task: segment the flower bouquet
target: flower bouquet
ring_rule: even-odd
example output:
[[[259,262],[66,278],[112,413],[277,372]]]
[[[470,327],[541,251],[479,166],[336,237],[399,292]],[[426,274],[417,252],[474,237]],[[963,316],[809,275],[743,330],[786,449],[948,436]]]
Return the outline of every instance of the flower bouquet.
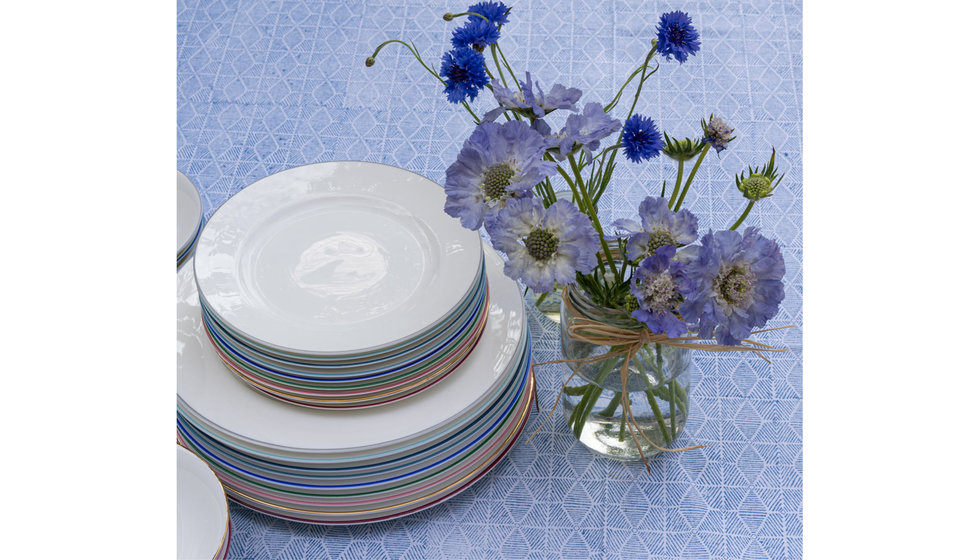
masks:
[[[690,351],[777,351],[749,338],[774,317],[783,298],[784,262],[778,246],[753,227],[738,230],[757,202],[770,196],[782,179],[776,168],[774,149],[765,165],[750,168],[733,179],[747,203],[729,229],[698,234],[698,218],[682,205],[708,152],[722,153],[735,138],[733,129],[715,114],[702,121],[696,138],[675,138],[661,131],[650,117],[634,112],[645,84],[659,69],[658,57],[682,64],[701,49],[698,33],[687,14],[677,11],[662,14],[645,58],[609,102],[588,101],[579,109],[583,91],[556,83],[546,91],[526,70],[521,77],[513,71],[499,43],[511,10],[500,2],[480,2],[459,14],[446,13],[444,19],[465,21],[452,32],[452,48],[443,55],[440,68],[426,64],[415,45],[396,39],[382,43],[365,63],[372,67],[382,49],[393,42],[408,48],[426,71],[441,82],[449,102],[459,105],[472,116],[476,127],[445,174],[446,212],[471,230],[485,228],[494,247],[506,255],[505,273],[541,295],[562,287],[562,361],[573,371],[559,395],[568,425],[579,440],[607,456],[647,459],[674,442],[687,417]],[[676,164],[676,180],[657,186],[639,205],[637,219],[618,220],[604,228],[596,209],[612,178],[620,153],[634,165],[664,156]],[[495,102],[482,116],[471,105],[484,90]],[[625,90],[636,84],[624,121],[616,119]],[[568,188],[571,197],[560,196],[561,185]]]

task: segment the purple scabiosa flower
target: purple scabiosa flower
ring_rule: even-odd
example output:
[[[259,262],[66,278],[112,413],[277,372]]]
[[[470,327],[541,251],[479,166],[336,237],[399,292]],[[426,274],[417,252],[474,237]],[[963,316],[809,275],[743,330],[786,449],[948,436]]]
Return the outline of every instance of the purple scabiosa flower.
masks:
[[[749,337],[753,328],[764,326],[768,320],[775,316],[784,297],[783,278],[785,271],[784,260],[776,243],[760,235],[757,228],[748,227],[743,234],[727,230],[706,234],[699,245],[686,247],[677,257],[688,264],[687,272],[696,285],[696,289],[679,307],[681,314],[689,323],[696,324],[700,338],[714,338],[721,344],[740,345],[742,340]]]
[[[523,281],[532,290],[542,293],[552,290],[556,282],[560,284],[568,284],[576,281],[576,271],[588,273],[597,265],[596,254],[600,246],[597,234],[588,217],[583,214],[569,201],[560,199],[545,210],[541,199],[535,197],[511,200],[487,226],[494,247],[507,255],[508,259],[504,268],[505,274],[512,279]]]
[[[496,26],[502,25],[508,22],[507,14],[509,7],[500,2],[479,2],[469,7],[467,11],[485,16],[490,23]],[[486,21],[478,16],[472,15],[468,16],[469,21]]]
[[[558,147],[559,155],[563,158],[572,153],[580,146],[587,150],[591,157],[591,151],[598,149],[600,144],[600,140],[618,131],[622,123],[606,114],[601,103],[591,102],[584,106],[582,113],[575,113],[568,116],[565,126],[558,134],[550,139],[551,147]]]
[[[497,26],[484,20],[477,18],[477,21],[469,21],[464,25],[454,30],[451,41],[454,47],[459,48],[469,47],[481,53],[488,46],[494,44],[499,40],[500,34]]]
[[[687,324],[675,314],[681,301],[695,290],[695,284],[686,273],[686,264],[671,260],[675,254],[676,248],[670,245],[665,245],[657,250],[655,254],[644,259],[634,273],[630,287],[631,293],[637,300],[638,309],[632,312],[631,316],[646,324],[653,334],[666,334],[670,337],[678,337],[687,333]]]
[[[553,84],[548,94],[544,94],[539,84],[536,83],[538,89],[538,93],[535,97],[535,102],[546,114],[558,109],[563,109],[573,111],[577,111],[576,104],[582,95],[582,91],[576,88],[568,88],[560,84]]]
[[[494,96],[500,106],[487,112],[483,118],[483,122],[493,121],[507,110],[514,110],[536,120],[557,109],[577,110],[576,103],[583,93],[575,88],[566,88],[559,84],[553,85],[549,93],[545,96],[539,84],[535,83],[538,89],[537,95],[533,90],[530,72],[526,72],[526,80],[518,82],[519,88],[515,91],[505,88],[496,79],[491,82]]]
[[[717,153],[727,148],[728,143],[735,138],[732,134],[735,130],[725,123],[721,118],[711,115],[706,125],[702,119],[703,130],[705,135],[702,141],[709,143],[715,148]]]
[[[468,47],[451,49],[443,55],[440,75],[445,78],[447,83],[444,91],[451,103],[460,103],[467,97],[472,101],[478,95],[480,88],[489,82],[484,67],[484,58],[482,54]]]
[[[664,246],[679,246],[691,243],[697,240],[698,221],[695,215],[685,208],[676,213],[670,210],[668,200],[663,197],[651,197],[644,198],[639,207],[640,221],[625,219],[615,220],[612,225],[625,234],[631,235],[627,244],[627,256],[631,261],[654,255],[658,249]]]
[[[539,112],[544,115],[543,110],[534,104],[534,97],[529,73],[527,73],[527,82],[519,82],[519,87],[515,92],[503,86],[498,80],[494,79],[491,83],[493,94],[499,105],[500,106],[487,112],[483,118],[483,122],[492,122],[507,110],[516,110],[524,112],[523,110],[531,110],[535,115]]]
[[[473,230],[479,229],[486,219],[491,218],[513,198],[530,197],[532,187],[556,171],[556,164],[542,160],[546,145],[542,136],[523,121],[510,121],[503,124],[495,123],[485,123],[478,125],[472,134],[465,142],[455,162],[447,168],[445,187],[447,198],[444,211],[451,216],[460,218],[463,226]]]
[[[636,163],[659,156],[664,144],[662,136],[652,119],[635,113],[626,122],[623,127],[622,144],[626,157]]]
[[[662,14],[657,28],[657,51],[669,61],[673,55],[679,63],[685,62],[689,55],[694,55],[700,48],[699,34],[692,24],[692,19],[684,12],[678,11]]]

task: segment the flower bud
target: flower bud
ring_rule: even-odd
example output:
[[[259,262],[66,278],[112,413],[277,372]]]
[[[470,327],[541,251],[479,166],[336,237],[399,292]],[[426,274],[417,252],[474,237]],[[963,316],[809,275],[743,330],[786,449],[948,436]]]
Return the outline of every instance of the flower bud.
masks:
[[[365,65],[368,67],[372,67],[375,63],[375,61],[374,57],[367,57],[365,61]]]
[[[772,180],[768,177],[759,173],[752,173],[750,176],[738,182],[738,188],[747,199],[754,201],[770,196],[773,189]]]

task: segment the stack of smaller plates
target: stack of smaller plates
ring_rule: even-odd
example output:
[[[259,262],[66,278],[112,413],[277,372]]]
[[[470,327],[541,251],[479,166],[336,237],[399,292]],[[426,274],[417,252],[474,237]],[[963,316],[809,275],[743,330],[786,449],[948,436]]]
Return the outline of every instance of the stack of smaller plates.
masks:
[[[515,443],[529,415],[534,383],[530,371],[530,338],[521,295],[514,282],[503,274],[503,260],[488,247],[485,252],[489,312],[485,331],[468,358],[443,381],[409,398],[381,406],[339,410],[309,408],[270,398],[241,382],[241,378],[227,368],[213,349],[201,310],[201,301],[190,265],[178,270],[177,307],[177,424],[179,441],[208,462],[226,488],[229,497],[252,508],[282,518],[317,524],[346,524],[372,522],[402,516],[424,509],[455,495],[487,473]]]
[[[203,226],[203,207],[199,192],[189,178],[177,170],[177,224],[176,229],[177,263],[178,268],[192,255],[194,246]]]
[[[480,340],[488,318],[488,284],[480,238],[443,212],[443,190],[428,179],[394,167],[356,162],[334,162],[296,167],[259,180],[229,199],[208,221],[197,243],[194,268],[207,336],[222,361],[252,387],[273,398],[308,407],[335,409],[377,406],[417,394],[449,376],[468,357]]]
[[[227,556],[230,534],[230,520],[225,493],[218,479],[206,463],[183,447],[177,445],[177,559],[223,559]]]

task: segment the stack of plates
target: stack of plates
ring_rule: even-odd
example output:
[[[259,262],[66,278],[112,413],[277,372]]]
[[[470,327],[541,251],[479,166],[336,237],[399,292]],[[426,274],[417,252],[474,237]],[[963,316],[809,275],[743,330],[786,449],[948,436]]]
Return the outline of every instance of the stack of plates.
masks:
[[[469,355],[481,337],[487,318],[487,283],[479,237],[442,212],[442,189],[424,178],[393,167],[359,163],[329,163],[299,167],[262,179],[230,199],[211,217],[197,244],[195,270],[207,334],[222,360],[246,382],[272,397],[309,407],[346,408],[380,405],[413,395],[446,377]]]
[[[194,245],[203,227],[203,206],[198,190],[190,180],[181,172],[177,170],[177,224],[176,228],[177,264],[178,269],[187,260],[193,252]]]
[[[178,444],[177,449],[177,559],[222,559],[227,556],[230,533],[230,519],[225,494],[219,481],[206,463]]]
[[[232,499],[274,516],[312,523],[341,524],[372,522],[408,514],[441,502],[469,486],[491,469],[516,441],[528,417],[534,383],[530,371],[530,339],[520,290],[503,272],[503,259],[442,213],[443,193],[437,184],[405,171],[383,165],[346,162],[301,166],[264,179],[237,194],[210,219],[200,239],[194,263],[178,270],[177,307],[177,438],[212,467]],[[396,399],[356,400],[352,396],[371,388],[374,378],[396,391]],[[283,390],[296,377],[313,396]],[[430,374],[428,362],[434,354],[441,372]],[[354,406],[335,406],[334,396],[352,400]],[[402,388],[402,379],[411,379],[419,387]]]

